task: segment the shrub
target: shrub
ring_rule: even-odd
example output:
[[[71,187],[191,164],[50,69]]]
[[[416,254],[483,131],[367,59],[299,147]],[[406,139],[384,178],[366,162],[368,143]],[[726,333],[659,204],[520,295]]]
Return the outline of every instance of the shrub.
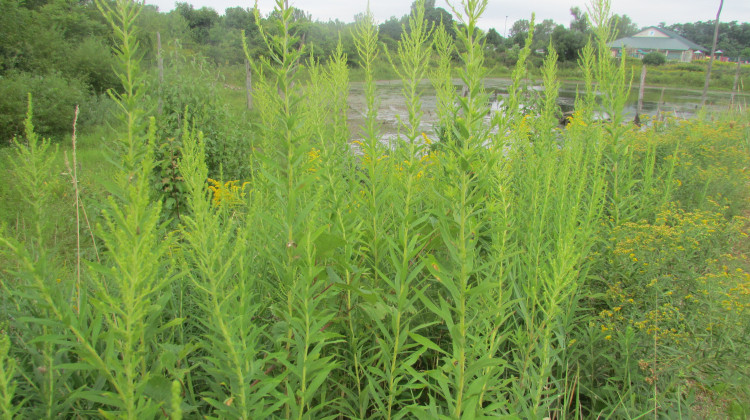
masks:
[[[666,58],[663,54],[656,52],[650,52],[644,56],[642,62],[647,65],[659,66],[664,64],[666,62]]]
[[[244,175],[237,172],[247,156],[248,147],[241,133],[237,133],[236,124],[229,124],[230,117],[225,105],[220,102],[216,93],[222,81],[217,76],[216,68],[205,60],[197,59],[187,62],[186,57],[176,54],[172,59],[172,65],[165,70],[165,83],[161,89],[162,105],[162,114],[158,119],[159,137],[165,140],[171,138],[180,139],[185,121],[201,130],[204,136],[209,171],[211,176],[218,177],[221,165],[226,174],[233,177]],[[158,87],[154,87],[153,92],[157,91]]]
[[[34,76],[23,73],[19,73],[0,79],[0,143],[5,144],[23,131],[23,123],[27,106],[27,94],[31,93],[35,103],[34,125],[38,134],[45,137],[56,137],[70,132],[76,105],[84,102],[88,96],[88,87],[79,79],[67,78],[58,74],[51,74],[43,76]]]
[[[97,93],[102,93],[111,88],[117,88],[119,81],[113,70],[115,62],[109,47],[99,40],[95,38],[87,38],[77,45],[68,58],[71,73],[85,81]]]

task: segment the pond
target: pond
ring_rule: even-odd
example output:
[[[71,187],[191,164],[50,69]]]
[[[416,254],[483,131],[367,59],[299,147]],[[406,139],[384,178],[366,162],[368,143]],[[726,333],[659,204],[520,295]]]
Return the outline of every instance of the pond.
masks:
[[[646,86],[644,93],[643,114],[652,116],[659,112],[679,118],[692,118],[700,107],[702,91],[690,89],[653,87]],[[386,139],[393,138],[398,131],[399,118],[406,120],[408,115],[401,91],[402,83],[398,81],[377,81],[377,102],[379,107],[378,118],[382,135]],[[360,82],[353,82],[350,89],[348,122],[354,138],[359,137],[360,128],[364,123],[365,102],[364,93],[364,84]],[[434,126],[437,120],[435,90],[427,80],[421,83],[422,91],[423,111],[421,130],[429,135],[434,135]],[[564,113],[573,110],[577,89],[583,91],[585,87],[583,82],[563,82],[560,89],[558,103]],[[732,92],[710,91],[707,98],[707,108],[711,110],[727,109]],[[498,78],[485,79],[485,88],[492,97],[496,92],[499,100],[507,95],[510,79]],[[631,90],[628,103],[624,110],[627,119],[635,118],[638,90],[637,84]],[[735,100],[739,103],[746,104],[750,99],[749,94],[738,94]],[[461,83],[457,78],[455,82],[458,92],[462,91]],[[542,86],[533,86],[529,88],[541,90]]]

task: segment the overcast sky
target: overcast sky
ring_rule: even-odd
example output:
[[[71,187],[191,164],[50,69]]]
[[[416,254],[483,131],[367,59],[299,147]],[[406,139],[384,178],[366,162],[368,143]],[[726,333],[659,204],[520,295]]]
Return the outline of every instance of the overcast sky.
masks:
[[[657,25],[660,21],[669,24],[714,20],[720,0],[614,0],[612,8],[614,13],[628,15],[639,27]],[[508,30],[516,20],[530,18],[532,12],[536,13],[537,20],[550,19],[562,24],[568,24],[570,20],[569,8],[578,6],[585,10],[587,0],[489,0],[489,5],[481,23],[485,29],[493,27],[501,34],[505,33],[507,20]],[[290,0],[290,4],[312,14],[313,19],[320,20],[338,19],[345,22],[352,22],[355,14],[366,11],[367,0]],[[413,0],[370,0],[371,9],[379,23],[393,16],[400,17],[407,13]],[[721,22],[737,21],[742,22],[750,22],[750,0],[725,0],[721,16]],[[184,0],[198,8],[205,6],[212,8],[221,14],[226,8],[235,6],[252,7],[255,0]],[[156,4],[162,12],[174,9],[175,0],[145,0],[150,4]],[[266,14],[272,10],[275,2],[271,0],[259,0],[258,5],[262,13]],[[436,0],[436,6],[449,10],[445,0]]]

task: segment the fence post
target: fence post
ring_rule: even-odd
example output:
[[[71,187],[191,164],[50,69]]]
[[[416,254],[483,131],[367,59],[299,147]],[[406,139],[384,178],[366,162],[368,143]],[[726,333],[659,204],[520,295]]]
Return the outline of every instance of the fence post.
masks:
[[[246,76],[246,86],[247,106],[247,110],[251,110],[253,105],[252,100],[252,78],[249,60],[247,59],[245,60]]]
[[[642,112],[644,95],[645,87],[645,82],[647,71],[645,63],[642,67],[638,100],[636,114],[634,121],[636,125],[641,125],[640,116]]]
[[[161,41],[160,32],[157,31],[157,57],[159,76],[159,91],[158,110],[158,114],[162,114],[163,110],[163,102],[162,98],[163,94],[164,72],[163,61],[163,57]]]
[[[730,108],[733,108],[734,106],[735,97],[738,92],[739,83],[739,79],[741,67],[741,61],[739,56],[738,59],[736,71],[732,93],[730,103]]]

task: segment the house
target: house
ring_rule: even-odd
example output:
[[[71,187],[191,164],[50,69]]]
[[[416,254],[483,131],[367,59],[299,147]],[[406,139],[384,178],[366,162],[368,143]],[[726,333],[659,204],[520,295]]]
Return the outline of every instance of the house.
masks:
[[[692,62],[695,59],[705,56],[707,49],[667,29],[652,26],[644,29],[633,36],[619,39],[608,44],[612,51],[613,56],[619,57],[623,47],[629,57],[640,58],[651,52],[657,52],[665,55],[668,61]]]

